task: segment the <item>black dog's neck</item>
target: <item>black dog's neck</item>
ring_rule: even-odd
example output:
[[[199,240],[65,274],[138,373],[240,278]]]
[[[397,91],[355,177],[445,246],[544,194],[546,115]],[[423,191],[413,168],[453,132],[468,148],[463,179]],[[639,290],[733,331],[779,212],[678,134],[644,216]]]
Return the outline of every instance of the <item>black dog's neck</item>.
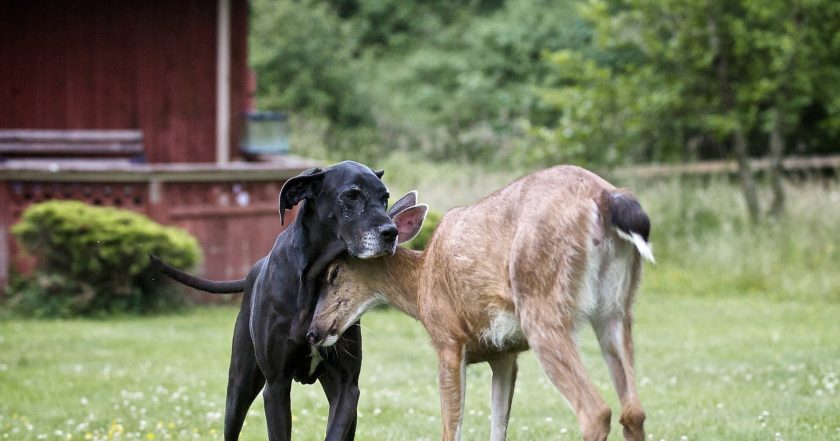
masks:
[[[315,207],[308,207],[309,203],[303,202],[300,207],[294,223],[291,228],[295,234],[293,239],[296,244],[296,249],[300,250],[306,264],[301,273],[305,280],[311,281],[321,276],[326,269],[327,265],[346,251],[346,244],[333,233],[334,226],[326,225],[318,218]]]
[[[327,225],[319,219],[313,207],[308,207],[306,202],[299,207],[296,218],[275,245],[270,260],[270,266],[284,268],[276,273],[297,274],[297,306],[288,332],[289,338],[297,339],[302,344],[306,343],[305,337],[318,297],[318,287],[328,264],[346,251],[346,245],[333,232],[334,226]]]

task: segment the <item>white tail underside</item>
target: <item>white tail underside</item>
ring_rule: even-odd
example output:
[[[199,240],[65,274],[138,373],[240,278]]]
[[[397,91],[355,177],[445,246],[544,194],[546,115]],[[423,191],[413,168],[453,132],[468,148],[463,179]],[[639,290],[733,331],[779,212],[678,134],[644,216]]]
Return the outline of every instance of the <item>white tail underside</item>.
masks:
[[[616,229],[617,234],[623,239],[628,241],[634,245],[637,249],[642,257],[651,262],[651,263],[655,263],[655,261],[652,250],[649,243],[642,238],[638,233],[632,232],[629,235],[622,231],[618,229]]]

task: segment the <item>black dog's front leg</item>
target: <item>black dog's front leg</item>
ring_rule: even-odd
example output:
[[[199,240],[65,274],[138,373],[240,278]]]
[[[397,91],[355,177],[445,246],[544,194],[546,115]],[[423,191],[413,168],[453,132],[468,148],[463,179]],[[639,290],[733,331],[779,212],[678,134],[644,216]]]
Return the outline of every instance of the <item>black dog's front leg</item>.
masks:
[[[350,441],[354,440],[357,414],[357,408],[359,396],[359,390],[357,386],[341,383],[336,372],[326,372],[319,378],[330,405],[329,418],[327,432],[325,440],[330,441]]]
[[[265,409],[266,419],[268,427],[268,437],[270,441],[289,441],[291,438],[291,406],[290,402],[291,386],[291,377],[281,375],[271,381],[267,382],[263,394]]]
[[[329,417],[326,441],[353,441],[355,434],[358,402],[360,393],[358,383],[361,368],[362,356],[361,329],[358,322],[346,331],[335,347],[328,349],[335,352],[329,356],[323,373],[319,378],[330,405]]]

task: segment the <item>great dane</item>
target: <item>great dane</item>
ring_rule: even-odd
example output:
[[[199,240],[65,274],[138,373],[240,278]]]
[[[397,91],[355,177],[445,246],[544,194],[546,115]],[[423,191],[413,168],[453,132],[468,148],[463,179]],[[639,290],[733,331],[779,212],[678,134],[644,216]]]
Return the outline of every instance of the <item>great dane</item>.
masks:
[[[357,402],[359,397],[358,380],[361,364],[361,333],[358,325],[344,334],[340,349],[320,352],[311,347],[305,337],[314,309],[325,268],[332,260],[346,252],[359,258],[370,258],[395,253],[398,230],[386,212],[389,195],[381,179],[382,174],[356,162],[346,161],[322,170],[313,168],[286,182],[279,197],[279,207],[282,224],[284,211],[301,202],[296,219],[277,239],[269,254],[255,264],[245,279],[220,282],[197,278],[169,266],[152,256],[153,265],[175,280],[201,290],[219,293],[244,292],[234,331],[227,395],[224,432],[226,441],[237,440],[248,409],[259,392],[263,390],[269,441],[289,440],[291,436],[290,388],[292,380],[309,384],[319,380],[330,404],[326,440],[353,440],[355,431]]]

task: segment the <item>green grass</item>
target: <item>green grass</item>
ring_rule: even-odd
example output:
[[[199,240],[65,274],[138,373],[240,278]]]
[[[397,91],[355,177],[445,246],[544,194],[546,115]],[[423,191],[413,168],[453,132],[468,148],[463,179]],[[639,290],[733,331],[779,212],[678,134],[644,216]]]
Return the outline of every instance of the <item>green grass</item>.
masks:
[[[637,367],[640,393],[648,414],[647,430],[654,440],[801,440],[840,440],[840,345],[840,305],[763,301],[753,298],[682,298],[644,291],[637,306]],[[119,433],[122,439],[220,439],[231,327],[236,313],[232,307],[199,309],[187,314],[144,319],[41,321],[10,319],[0,325],[0,439],[108,439]],[[440,436],[435,357],[419,324],[392,310],[379,310],[365,316],[365,349],[358,440],[435,440]],[[576,421],[564,401],[545,378],[531,353],[523,355],[510,426],[510,440],[578,439]],[[327,408],[319,386],[298,386],[292,392],[295,440],[322,440]],[[469,368],[464,440],[489,438],[489,369],[482,364]],[[585,330],[580,337],[584,355],[594,379],[615,410],[617,405],[591,332]],[[249,414],[243,440],[265,439],[263,408],[259,397]],[[619,439],[620,428],[615,422],[611,439]]]

